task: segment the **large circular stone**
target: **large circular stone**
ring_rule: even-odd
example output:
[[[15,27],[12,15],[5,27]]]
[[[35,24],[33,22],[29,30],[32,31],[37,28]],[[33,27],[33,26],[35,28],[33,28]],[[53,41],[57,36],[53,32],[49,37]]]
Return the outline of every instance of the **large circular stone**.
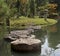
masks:
[[[29,39],[21,39],[23,38],[19,39],[15,41],[11,42],[11,47],[13,50],[20,51],[36,51],[41,50],[41,41],[38,39],[33,39],[27,38]]]

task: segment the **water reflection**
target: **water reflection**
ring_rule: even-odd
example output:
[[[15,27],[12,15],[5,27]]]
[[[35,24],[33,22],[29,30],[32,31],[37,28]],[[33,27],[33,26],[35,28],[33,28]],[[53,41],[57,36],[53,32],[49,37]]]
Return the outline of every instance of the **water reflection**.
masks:
[[[17,52],[12,52],[12,54],[11,54],[11,50],[10,50],[11,48],[10,48],[10,44],[8,42],[5,42],[4,40],[1,41],[1,40],[0,40],[0,56],[60,56],[60,26],[59,26],[60,24],[58,25],[59,27],[56,28],[56,27],[55,28],[53,27],[53,29],[52,28],[50,29],[51,30],[51,33],[47,34],[48,32],[41,32],[41,30],[37,31],[35,33],[36,34],[37,38],[41,39],[41,40],[43,42],[41,47],[41,53],[40,52],[35,52],[34,54],[32,51],[31,53],[17,53]],[[2,33],[0,33],[0,39],[1,39]],[[0,30],[0,32],[3,30]],[[55,29],[53,30],[53,29]],[[52,29],[52,30],[51,29]],[[57,29],[57,30],[56,29]],[[56,31],[55,30],[56,30]],[[54,31],[54,32],[53,32]]]
[[[51,53],[53,49],[54,48],[50,48],[49,46],[48,39],[47,35],[45,35],[45,41],[43,45],[42,46],[41,56],[49,56]]]
[[[55,52],[50,55],[51,56],[60,56],[60,48],[57,49],[53,51]]]
[[[55,25],[53,25],[49,27],[49,31],[52,33],[58,32],[57,31],[57,26]]]
[[[12,52],[12,56],[40,56],[40,52],[27,52],[23,53],[25,52],[22,53]]]
[[[11,56],[11,54],[10,43],[7,42],[2,39],[1,41],[0,39],[0,56]]]
[[[41,56],[60,56],[60,48],[57,49],[56,49],[49,47],[49,45],[48,38],[46,36],[44,44],[42,46]],[[58,46],[60,47],[60,45]]]

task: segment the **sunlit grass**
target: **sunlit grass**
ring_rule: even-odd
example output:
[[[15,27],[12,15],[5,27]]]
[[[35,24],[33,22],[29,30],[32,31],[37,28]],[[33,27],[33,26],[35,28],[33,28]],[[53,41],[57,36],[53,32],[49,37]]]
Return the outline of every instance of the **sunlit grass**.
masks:
[[[56,23],[57,23],[57,21],[53,19],[49,19],[49,17],[46,22],[44,18],[37,18],[39,17],[35,18],[31,18],[25,17],[21,17],[18,19],[11,19],[10,21],[10,25],[11,23],[10,27],[13,28],[19,29],[24,28],[31,25],[39,25],[43,26],[52,25]],[[48,21],[48,22],[47,23],[47,21]]]

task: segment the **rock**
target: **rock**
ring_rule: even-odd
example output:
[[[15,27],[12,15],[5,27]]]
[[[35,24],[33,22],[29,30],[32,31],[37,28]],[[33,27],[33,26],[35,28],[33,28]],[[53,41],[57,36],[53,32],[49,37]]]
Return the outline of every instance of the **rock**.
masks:
[[[32,33],[34,32],[34,29],[30,28],[27,29],[27,30]]]
[[[11,34],[20,35],[25,34],[23,35],[27,35],[31,33],[31,29],[30,31],[28,30],[14,30],[16,31],[11,31]]]
[[[20,38],[22,39],[18,39],[15,41],[11,42],[11,48],[16,51],[41,51],[41,41],[38,39],[29,39],[31,38],[24,39]]]
[[[35,38],[35,35],[33,35],[30,33],[34,30],[29,29],[31,30],[19,30],[11,31],[11,33],[4,37],[6,38],[3,39],[7,40],[12,41],[16,40],[20,38]]]
[[[42,28],[40,27],[42,26],[33,26],[33,29],[37,29],[37,30]]]
[[[33,39],[37,36],[31,34],[29,37],[29,38]]]
[[[7,35],[4,39],[10,41],[14,41],[21,38],[24,39],[31,38],[29,39],[34,39],[35,37],[35,35],[30,34],[32,35],[20,35],[11,34]]]
[[[12,41],[16,41],[14,40],[18,39],[18,37],[14,35],[13,38],[10,34],[6,36],[3,38],[7,41],[11,42]]]
[[[41,26],[31,26],[27,28],[31,29],[35,29],[37,30],[41,29]]]

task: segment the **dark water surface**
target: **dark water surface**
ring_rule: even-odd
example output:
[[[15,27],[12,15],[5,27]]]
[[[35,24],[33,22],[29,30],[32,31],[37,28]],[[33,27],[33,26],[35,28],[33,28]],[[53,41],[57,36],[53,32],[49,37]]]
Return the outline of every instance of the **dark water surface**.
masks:
[[[0,56],[60,56],[60,25],[59,27],[60,23],[57,24],[49,28],[49,30],[47,30],[47,34],[45,31],[41,32],[41,30],[36,32],[35,35],[36,33],[37,38],[41,39],[42,43],[41,50],[41,52],[34,52],[36,53],[32,52],[28,53],[30,52],[24,53],[19,53],[11,51],[11,48],[10,43],[7,42],[2,39],[0,41]],[[1,34],[1,30],[0,33]],[[0,37],[1,39],[1,36]]]

